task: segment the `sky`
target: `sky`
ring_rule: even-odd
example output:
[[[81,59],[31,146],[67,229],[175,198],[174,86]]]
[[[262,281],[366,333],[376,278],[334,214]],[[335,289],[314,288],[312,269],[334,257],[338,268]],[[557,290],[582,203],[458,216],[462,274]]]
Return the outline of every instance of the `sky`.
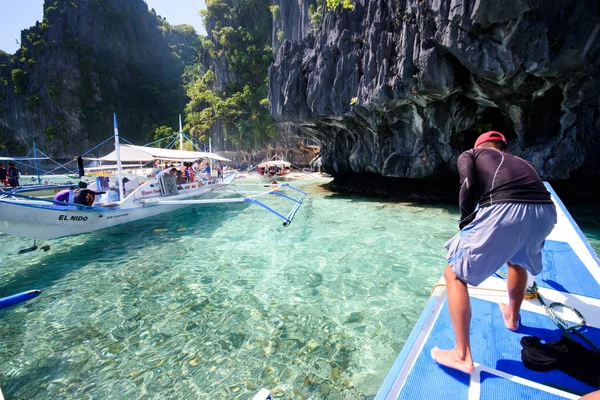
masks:
[[[21,31],[35,25],[36,21],[41,21],[43,16],[43,0],[0,0],[0,49],[12,55],[19,47]],[[198,10],[205,8],[205,0],[145,0],[149,9],[154,8],[157,14],[165,18],[171,25],[186,24],[193,25],[198,34],[206,34]]]

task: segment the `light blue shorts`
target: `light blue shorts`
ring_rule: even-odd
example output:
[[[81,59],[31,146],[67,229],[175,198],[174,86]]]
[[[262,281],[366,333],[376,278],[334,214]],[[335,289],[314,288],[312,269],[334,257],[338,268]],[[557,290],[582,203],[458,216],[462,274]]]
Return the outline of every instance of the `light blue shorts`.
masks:
[[[473,286],[477,286],[501,267],[508,261],[524,268],[534,275],[538,275],[542,270],[542,261],[541,252],[546,238],[551,232],[557,221],[557,216],[554,204],[518,203],[500,203],[479,209],[475,219],[460,232],[444,245],[448,251],[447,261],[459,279]]]

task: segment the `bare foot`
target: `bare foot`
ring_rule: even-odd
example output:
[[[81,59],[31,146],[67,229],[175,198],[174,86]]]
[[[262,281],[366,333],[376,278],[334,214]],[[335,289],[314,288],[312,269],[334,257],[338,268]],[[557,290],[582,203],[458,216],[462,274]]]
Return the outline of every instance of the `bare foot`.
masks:
[[[445,366],[451,368],[459,370],[468,374],[472,373],[474,369],[473,363],[471,359],[467,360],[461,359],[454,350],[442,350],[436,347],[431,350],[431,356],[437,363]]]
[[[508,329],[512,331],[516,331],[519,329],[520,323],[519,324],[520,319],[520,315],[519,315],[515,318],[510,315],[509,306],[505,303],[499,303],[499,307],[501,311],[505,325]]]

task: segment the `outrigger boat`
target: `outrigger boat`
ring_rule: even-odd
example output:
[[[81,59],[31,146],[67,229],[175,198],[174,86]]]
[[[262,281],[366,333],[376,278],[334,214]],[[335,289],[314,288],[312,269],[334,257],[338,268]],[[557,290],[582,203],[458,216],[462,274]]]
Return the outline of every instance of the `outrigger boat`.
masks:
[[[260,175],[264,175],[268,177],[279,177],[284,175],[289,172],[292,166],[290,162],[286,161],[279,157],[264,161],[256,165],[257,170]]]
[[[27,156],[21,157],[0,157],[0,162],[8,161],[9,162],[14,162],[23,165],[28,162],[35,162],[36,176],[32,176],[30,181],[25,182],[22,178],[19,183],[19,186],[14,188],[4,184],[4,182],[0,182],[0,194],[6,192],[30,195],[35,195],[39,196],[52,195],[63,189],[68,187],[73,183],[57,183],[49,181],[47,175],[42,183],[42,177],[40,174],[39,161],[42,160],[46,161],[48,160],[57,162],[46,156],[40,157],[37,156],[37,149],[34,141],[33,146],[33,152],[35,154],[31,157]]]
[[[215,154],[153,148],[141,146],[120,145],[116,116],[114,122],[115,152],[104,159],[110,159],[114,156],[118,166],[118,175],[114,177],[98,177],[88,188],[97,192],[107,192],[96,197],[91,206],[39,198],[13,193],[0,194],[0,232],[36,239],[50,239],[90,232],[154,216],[192,205],[241,202],[259,205],[284,220],[284,227],[290,224],[303,201],[307,193],[290,185],[270,185],[267,190],[251,196],[231,188],[238,172],[233,172],[223,178],[196,181],[177,185],[174,176],[168,174],[153,178],[141,183],[135,178],[123,183],[120,152],[122,151],[142,157],[159,157],[165,159],[189,160],[203,157],[215,159],[227,160]],[[257,198],[266,195],[277,195],[293,202],[292,210],[284,215]],[[287,188],[293,191],[299,196],[295,198],[284,193]]]

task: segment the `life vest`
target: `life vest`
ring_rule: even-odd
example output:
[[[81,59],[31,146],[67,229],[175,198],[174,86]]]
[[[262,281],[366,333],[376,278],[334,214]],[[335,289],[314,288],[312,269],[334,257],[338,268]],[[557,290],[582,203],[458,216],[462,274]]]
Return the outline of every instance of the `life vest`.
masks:
[[[86,195],[85,204],[87,206],[92,206],[95,200],[95,196],[93,193],[89,193]]]
[[[78,189],[74,191],[73,203],[79,204],[87,206],[92,206],[94,202],[95,198],[95,194],[89,190],[87,189]]]

